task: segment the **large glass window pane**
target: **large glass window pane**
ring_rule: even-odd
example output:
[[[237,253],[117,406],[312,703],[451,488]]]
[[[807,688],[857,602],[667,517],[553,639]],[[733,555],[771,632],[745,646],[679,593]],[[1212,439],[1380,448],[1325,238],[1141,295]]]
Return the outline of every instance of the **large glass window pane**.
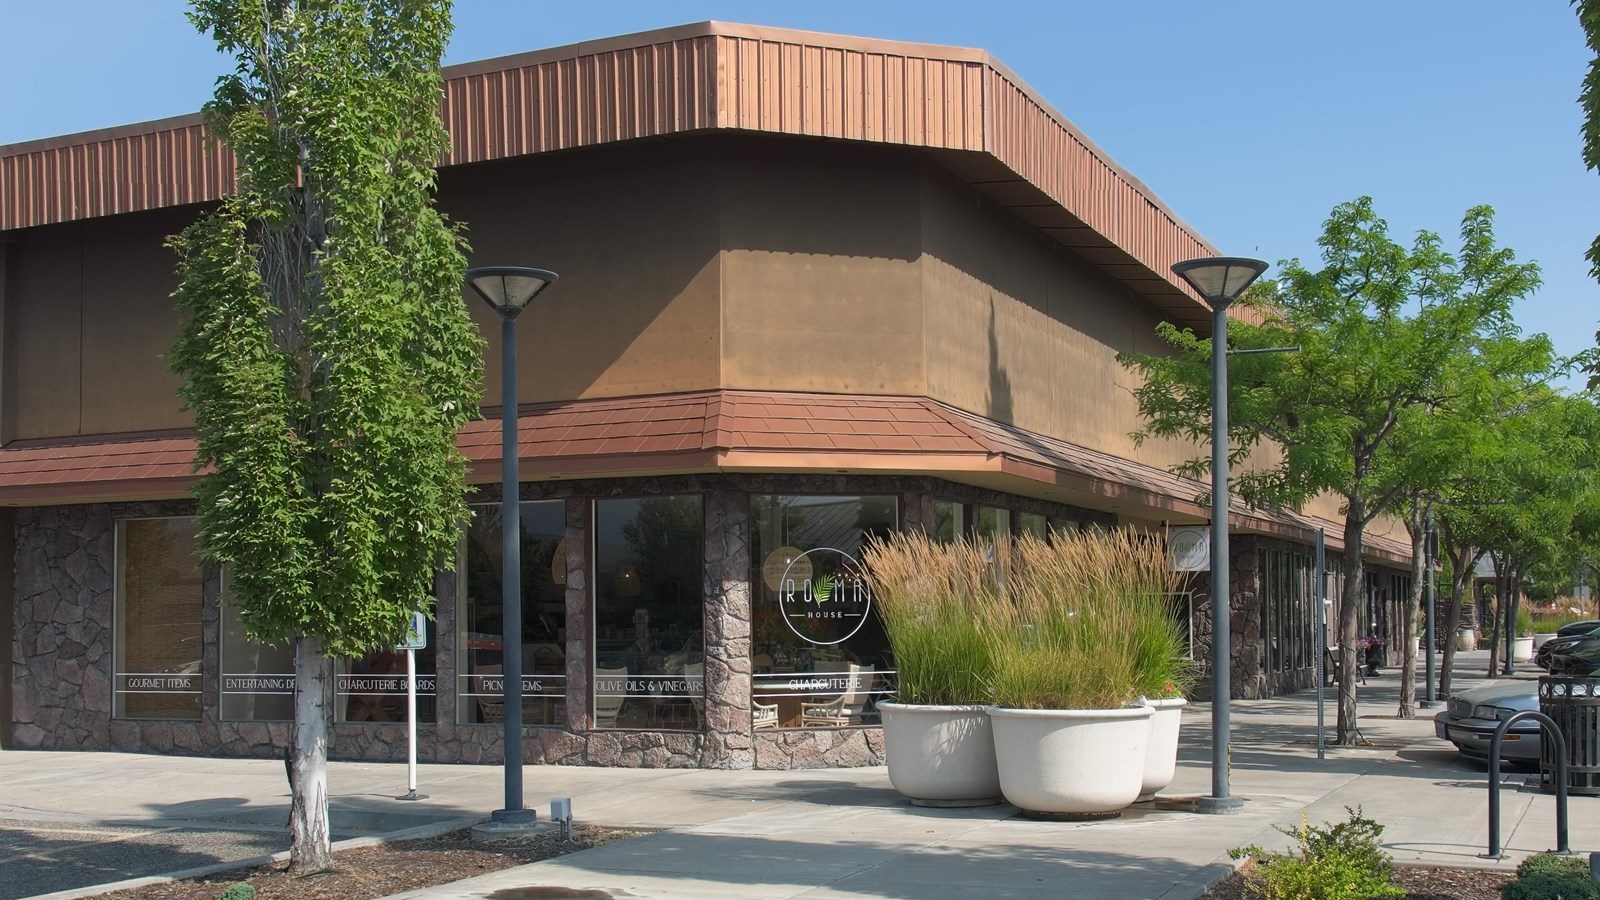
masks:
[[[290,644],[265,645],[248,638],[236,598],[227,589],[227,571],[223,572],[221,718],[226,721],[292,721],[295,681],[294,650]],[[338,722],[406,722],[407,683],[406,651],[383,647],[356,659],[335,659],[334,719]],[[430,722],[436,719],[436,627],[431,618],[427,625],[427,648],[415,651],[418,722]]]
[[[954,501],[934,499],[935,518],[932,535],[937,540],[948,543],[953,542],[965,535],[964,506]]]
[[[407,685],[406,651],[384,648],[372,651],[361,657],[336,661],[335,722],[381,723],[406,721]],[[437,629],[431,614],[426,627],[426,649],[415,651],[417,720],[423,722],[436,722]]]
[[[699,496],[669,496],[640,499],[596,500],[594,545],[595,647],[593,682],[595,728],[696,729],[703,727],[704,701],[703,615],[703,510]]]
[[[523,676],[523,724],[560,726],[566,724],[566,641],[565,500],[520,503],[520,558],[522,630],[520,648]],[[473,506],[473,518],[464,541],[464,562],[459,568],[461,581],[458,635],[458,721],[463,724],[503,722],[504,710],[502,599],[503,548],[500,505]]]
[[[975,520],[975,531],[980,537],[990,538],[1011,533],[1010,514],[1009,510],[979,505],[976,509]]]
[[[221,665],[222,671],[221,718],[228,721],[288,721],[293,719],[293,696],[295,683],[294,650],[288,645],[264,645],[247,637],[237,602],[228,589],[228,573],[223,572]]]
[[[1015,527],[1018,534],[1028,534],[1041,539],[1047,538],[1048,530],[1046,517],[1040,514],[1021,512],[1014,515]]]
[[[123,718],[199,720],[202,694],[202,578],[196,554],[195,520],[190,518],[119,520],[116,532],[116,565],[114,668],[114,717]]]
[[[850,560],[858,561],[869,535],[886,536],[897,528],[898,508],[893,496],[752,496],[753,649],[753,716],[755,728],[836,727],[878,723],[875,701],[893,688],[886,635],[874,609],[858,600],[851,587],[859,573]],[[841,600],[837,619],[804,620],[806,597],[815,598],[817,584],[829,585],[824,591],[852,592],[847,602]],[[861,619],[848,618],[856,608],[868,609]]]

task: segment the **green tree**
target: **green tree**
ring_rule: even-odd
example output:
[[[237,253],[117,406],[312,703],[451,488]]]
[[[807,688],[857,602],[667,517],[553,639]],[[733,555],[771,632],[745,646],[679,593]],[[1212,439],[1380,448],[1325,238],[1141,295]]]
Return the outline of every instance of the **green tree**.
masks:
[[[1408,412],[1444,404],[1448,365],[1486,336],[1511,327],[1510,307],[1538,286],[1538,268],[1494,244],[1491,209],[1475,207],[1462,220],[1460,254],[1451,257],[1435,233],[1420,231],[1409,249],[1392,240],[1368,197],[1335,208],[1319,240],[1324,266],[1313,272],[1294,259],[1282,264],[1275,292],[1265,284],[1242,301],[1247,313],[1229,326],[1238,348],[1299,346],[1299,352],[1243,355],[1230,364],[1230,459],[1236,468],[1264,443],[1276,449],[1278,461],[1239,475],[1239,496],[1257,506],[1296,506],[1326,491],[1342,498],[1344,513],[1343,592],[1338,626],[1343,672],[1355,672],[1358,620],[1364,583],[1362,557],[1365,528],[1404,497],[1404,487],[1388,474],[1400,465],[1393,448],[1396,432]],[[1146,424],[1134,437],[1177,437],[1209,445],[1211,341],[1165,322],[1157,331],[1174,351],[1169,355],[1126,354],[1121,359],[1144,380],[1135,393]],[[1346,744],[1355,739],[1355,678],[1340,680],[1337,741]],[[1202,456],[1177,467],[1182,474],[1203,478],[1210,460]]]
[[[180,258],[176,300],[185,320],[170,359],[196,423],[200,541],[207,563],[228,567],[247,633],[262,643],[293,642],[296,680],[291,782],[292,872],[310,873],[331,867],[326,794],[327,739],[334,657],[355,656],[401,638],[411,611],[428,608],[436,567],[449,564],[466,515],[463,459],[455,447],[456,430],[479,408],[482,342],[461,299],[464,242],[433,207],[436,162],[449,144],[438,114],[441,91],[439,63],[450,29],[449,0],[195,0],[189,19],[237,61],[205,108],[209,127],[237,158],[238,192],[170,241]]]
[[[1550,341],[1543,334],[1523,339],[1509,322],[1484,335],[1458,355],[1446,361],[1435,402],[1405,409],[1391,439],[1391,462],[1380,474],[1403,498],[1396,512],[1403,512],[1413,555],[1411,595],[1402,622],[1402,648],[1409,648],[1423,600],[1425,519],[1429,511],[1439,506],[1491,502],[1506,489],[1501,477],[1518,465],[1521,455],[1539,450],[1516,439],[1527,435],[1527,429],[1517,427],[1550,391],[1546,383],[1560,371]],[[1414,715],[1416,658],[1406,651],[1402,672],[1398,715],[1408,718]],[[1485,493],[1484,487],[1493,484],[1496,493]]]
[[[1587,169],[1600,172],[1600,0],[1571,0],[1585,34],[1587,45],[1594,54],[1582,83],[1579,102],[1584,114],[1584,123],[1582,131],[1582,157]],[[1585,256],[1591,264],[1591,275],[1600,280],[1600,236],[1596,236]],[[1590,388],[1600,387],[1600,356],[1589,361]],[[1595,337],[1600,343],[1600,331]]]

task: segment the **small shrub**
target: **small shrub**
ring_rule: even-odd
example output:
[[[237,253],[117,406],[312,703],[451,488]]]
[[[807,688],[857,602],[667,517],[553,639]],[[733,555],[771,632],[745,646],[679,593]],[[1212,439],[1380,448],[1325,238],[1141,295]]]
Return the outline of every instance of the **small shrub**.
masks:
[[[1591,880],[1587,858],[1577,856],[1562,856],[1547,853],[1530,856],[1517,867],[1518,879],[1502,887],[1502,897],[1506,900],[1600,900],[1600,884]]]
[[[219,896],[219,900],[255,900],[256,894],[255,888],[247,883],[240,882],[228,885]]]
[[[1541,875],[1559,876],[1564,875],[1571,875],[1585,878],[1589,878],[1589,869],[1587,860],[1581,856],[1571,855],[1564,856],[1552,853],[1539,853],[1526,858],[1517,868],[1519,878]]]
[[[1392,861],[1378,844],[1383,827],[1375,821],[1364,817],[1359,808],[1346,807],[1349,820],[1312,827],[1304,817],[1299,828],[1278,830],[1298,841],[1296,850],[1268,852],[1254,845],[1229,851],[1233,858],[1254,857],[1257,867],[1247,881],[1251,894],[1264,900],[1371,900],[1405,897],[1404,890],[1390,883],[1393,867]]]
[[[1501,890],[1503,900],[1600,900],[1600,883],[1595,882],[1586,873],[1581,877],[1566,875],[1534,875],[1520,878],[1503,886]]]

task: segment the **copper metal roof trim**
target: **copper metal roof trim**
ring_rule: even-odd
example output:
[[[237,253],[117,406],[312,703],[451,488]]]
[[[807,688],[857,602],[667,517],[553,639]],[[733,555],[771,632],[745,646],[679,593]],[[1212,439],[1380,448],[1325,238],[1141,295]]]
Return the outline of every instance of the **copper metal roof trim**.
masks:
[[[1141,278],[1198,298],[1168,270],[1173,262],[1217,251],[1015,75],[984,51],[715,22],[704,22],[448,67],[441,113],[453,141],[443,166],[716,128],[880,142],[987,153],[1146,268]],[[0,231],[215,200],[234,188],[233,159],[206,136],[198,114],[0,147]]]

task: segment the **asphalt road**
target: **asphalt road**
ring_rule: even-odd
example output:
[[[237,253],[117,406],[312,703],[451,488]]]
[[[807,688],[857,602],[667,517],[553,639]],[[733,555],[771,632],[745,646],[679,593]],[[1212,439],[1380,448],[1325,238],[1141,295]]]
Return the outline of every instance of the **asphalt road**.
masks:
[[[157,822],[123,823],[0,820],[0,900],[9,900],[138,877],[157,875],[288,850],[287,831],[280,825]],[[356,834],[334,832],[335,840]]]

